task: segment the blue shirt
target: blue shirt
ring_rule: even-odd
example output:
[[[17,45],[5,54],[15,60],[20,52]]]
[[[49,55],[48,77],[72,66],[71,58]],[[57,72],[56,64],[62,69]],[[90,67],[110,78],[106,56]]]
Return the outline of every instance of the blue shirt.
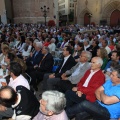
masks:
[[[113,61],[109,61],[106,66],[104,70],[108,70],[106,69],[110,68],[111,62]],[[120,65],[120,60],[118,61],[119,63]]]
[[[112,86],[114,85],[111,84],[113,84],[111,80],[107,80],[105,84],[103,84],[104,89],[104,93],[108,96],[116,96],[119,100],[120,98],[120,84]],[[116,104],[111,104],[107,105],[103,103],[102,103],[99,101],[98,101],[100,105],[104,107],[108,110],[110,114],[110,118],[119,118],[120,116],[120,102],[114,103]]]

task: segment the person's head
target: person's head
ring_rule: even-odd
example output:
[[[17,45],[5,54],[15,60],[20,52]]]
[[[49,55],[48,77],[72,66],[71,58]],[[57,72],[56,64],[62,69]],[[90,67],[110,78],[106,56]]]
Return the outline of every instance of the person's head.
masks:
[[[79,56],[80,58],[80,62],[84,63],[90,61],[90,60],[92,56],[92,54],[88,51],[82,51],[81,55]]]
[[[108,45],[108,41],[103,39],[102,38],[102,43],[101,41],[102,44],[103,49],[104,48]]]
[[[97,56],[103,58],[101,59],[108,58],[107,50],[104,48],[99,48],[97,51]]]
[[[40,42],[35,42],[35,50],[38,51],[42,49],[42,43]]]
[[[60,92],[56,91],[45,91],[44,93],[43,91],[42,98],[40,101],[40,110],[43,114],[47,115],[51,115],[50,116],[54,114],[56,114],[56,115],[61,113],[64,109],[66,105],[66,99],[64,94]]]
[[[95,71],[101,69],[101,67],[103,63],[103,62],[102,58],[98,57],[93,57],[91,61],[91,70]]]
[[[111,56],[111,60],[116,61],[120,60],[119,59],[119,53],[117,51],[113,51]]]
[[[50,43],[55,43],[55,38],[51,38]]]
[[[63,54],[65,57],[71,54],[72,54],[72,48],[69,46],[65,46],[63,50]]]
[[[93,40],[92,45],[93,47],[98,46],[99,42],[98,40]]]
[[[87,40],[84,41],[84,46],[88,46],[89,45],[89,41]]]
[[[22,68],[20,64],[16,62],[11,62],[10,65],[9,69],[11,77],[15,76],[18,77],[21,73],[22,75]]]
[[[119,84],[120,84],[120,65],[117,65],[117,66],[113,68],[110,76],[112,81],[114,85]]]
[[[80,41],[77,45],[77,50],[80,51],[84,50],[84,44],[81,42]]]
[[[3,54],[6,55],[9,51],[10,50],[8,46],[7,45],[3,45],[1,49]]]
[[[14,61],[14,60],[16,56],[12,53],[11,52],[7,53],[7,55],[5,57],[5,62],[8,64],[13,61]]]
[[[0,90],[0,104],[4,105],[2,106],[10,107],[16,103],[17,99],[17,94],[13,88],[9,86],[4,86],[6,87],[2,87]]]
[[[44,54],[44,55],[49,53],[49,48],[47,46],[43,46],[42,50],[42,54]]]

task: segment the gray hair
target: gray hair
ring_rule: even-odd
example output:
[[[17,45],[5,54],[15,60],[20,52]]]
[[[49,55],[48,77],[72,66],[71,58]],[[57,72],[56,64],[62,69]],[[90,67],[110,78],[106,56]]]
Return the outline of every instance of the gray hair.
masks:
[[[42,45],[44,45],[40,42],[35,42],[36,46],[37,47],[42,48]]]
[[[55,43],[56,40],[54,39],[56,38],[52,38],[51,41]]]
[[[47,102],[46,109],[47,110],[55,112],[54,113],[54,114],[58,114],[62,112],[64,109],[66,105],[66,99],[64,94],[60,92],[56,91],[54,91],[50,90],[52,91],[47,91],[43,92],[42,97],[42,99],[46,101]]]
[[[102,66],[103,65],[103,61],[101,57],[93,57],[97,59],[97,64],[100,64]]]
[[[112,71],[116,71],[118,75],[117,76],[119,79],[120,77],[120,65],[118,65],[114,67],[113,66]]]
[[[83,54],[84,52],[86,56],[88,60],[89,61],[90,61],[92,56],[91,52],[87,51],[82,51]]]

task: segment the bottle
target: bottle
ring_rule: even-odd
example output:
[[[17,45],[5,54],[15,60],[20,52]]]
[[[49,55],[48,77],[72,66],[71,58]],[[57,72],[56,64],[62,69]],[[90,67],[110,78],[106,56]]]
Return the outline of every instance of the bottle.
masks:
[[[3,71],[3,75],[6,75],[6,68],[4,68]]]

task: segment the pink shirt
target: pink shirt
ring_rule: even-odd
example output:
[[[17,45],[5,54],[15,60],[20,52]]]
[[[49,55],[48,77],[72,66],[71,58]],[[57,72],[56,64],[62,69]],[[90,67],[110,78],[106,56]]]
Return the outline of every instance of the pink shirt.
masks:
[[[16,87],[21,85],[22,86],[23,86],[30,90],[30,87],[28,82],[26,78],[25,78],[21,75],[19,75],[16,79],[12,80],[14,79],[10,78],[10,82],[9,82],[8,86],[11,86],[15,91],[16,89]]]
[[[68,118],[65,111],[63,111],[63,112],[57,115],[47,116],[43,114],[40,112],[37,114],[38,115],[34,117],[33,120],[68,120]]]

